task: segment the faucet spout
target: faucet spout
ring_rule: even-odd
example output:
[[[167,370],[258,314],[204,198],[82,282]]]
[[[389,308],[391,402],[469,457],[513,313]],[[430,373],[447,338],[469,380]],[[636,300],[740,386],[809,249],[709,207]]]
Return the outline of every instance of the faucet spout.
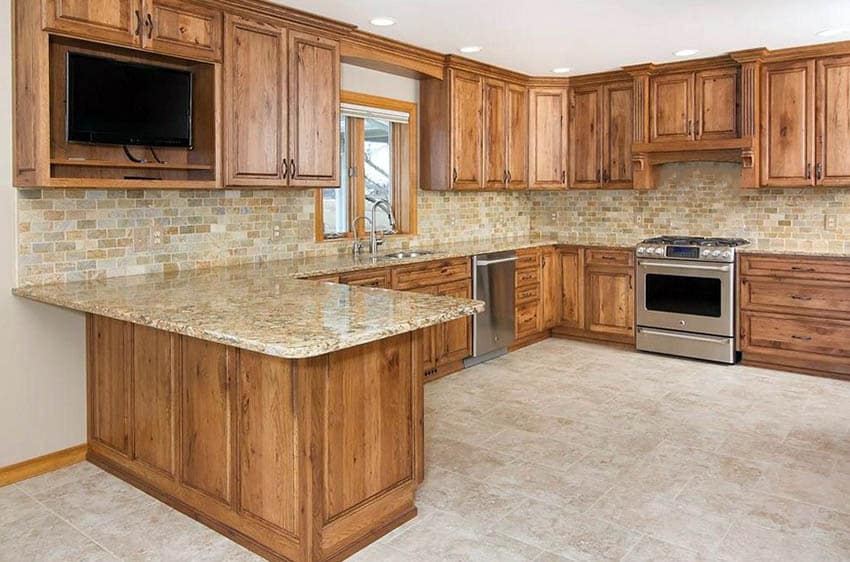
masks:
[[[387,199],[381,199],[374,202],[371,211],[370,250],[372,254],[376,254],[379,245],[384,243],[383,235],[396,232],[396,222],[391,204]],[[389,221],[390,231],[382,231],[382,236],[378,240],[376,228],[376,212],[379,207],[386,212]]]

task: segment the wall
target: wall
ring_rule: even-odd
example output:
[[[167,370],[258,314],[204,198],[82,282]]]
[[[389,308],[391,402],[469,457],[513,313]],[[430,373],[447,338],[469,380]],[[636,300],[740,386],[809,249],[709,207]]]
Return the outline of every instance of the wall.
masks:
[[[663,234],[744,237],[764,248],[850,252],[850,189],[769,189],[749,190],[739,188],[740,165],[725,163],[688,163],[661,166],[658,189],[644,192],[628,191],[574,191],[563,193],[537,193],[532,196],[532,229],[545,235],[577,242],[595,242],[616,245],[633,245],[642,239]],[[835,230],[824,230],[825,215],[834,215],[838,221]]]

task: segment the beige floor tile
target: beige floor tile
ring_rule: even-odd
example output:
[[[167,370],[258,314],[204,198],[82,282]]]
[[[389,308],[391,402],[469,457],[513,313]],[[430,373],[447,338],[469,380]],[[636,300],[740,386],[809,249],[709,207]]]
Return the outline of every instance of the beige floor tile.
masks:
[[[755,525],[743,523],[734,525],[726,536],[716,552],[716,556],[721,560],[732,562],[832,562],[847,561],[845,557],[822,547],[813,541],[784,533],[780,531],[764,529]]]
[[[482,447],[514,457],[520,457],[527,461],[553,468],[563,469],[580,460],[590,452],[589,448],[581,444],[550,438],[543,434],[529,432],[516,429],[505,429],[480,442]]]
[[[612,486],[611,478],[591,473],[580,474],[569,469],[562,471],[524,461],[517,460],[494,471],[489,477],[492,482],[503,488],[512,490],[527,497],[578,512],[585,512]]]
[[[0,527],[15,525],[18,520],[30,518],[47,510],[19,487],[15,485],[10,485],[0,489]]]
[[[640,541],[622,560],[622,562],[704,562],[709,559],[704,556],[696,552],[669,544],[650,537],[643,537]]]
[[[82,462],[26,480],[17,484],[22,489],[29,494],[36,495],[69,483],[74,483],[92,476],[106,475],[105,471],[90,463],[86,462]]]
[[[814,541],[826,548],[832,552],[843,555],[846,560],[850,560],[850,514],[838,512],[821,508],[817,512],[812,523],[811,531],[810,535]]]
[[[812,505],[755,491],[747,492],[740,500],[741,510],[741,520],[757,525],[764,528],[776,530],[803,537],[809,535],[813,523],[820,508]]]
[[[757,484],[757,488],[767,493],[838,510],[846,509],[850,504],[850,479],[834,471],[827,474],[805,468],[796,468],[779,465],[775,465],[766,472],[762,480]]]
[[[115,561],[115,557],[100,546],[52,513],[46,511],[14,521],[14,525],[0,525],[0,562],[22,562],[26,561],[51,562],[83,561],[88,562]]]
[[[485,479],[496,470],[509,464],[514,457],[458,441],[438,436],[426,442],[425,453],[429,463],[439,467],[477,479]]]

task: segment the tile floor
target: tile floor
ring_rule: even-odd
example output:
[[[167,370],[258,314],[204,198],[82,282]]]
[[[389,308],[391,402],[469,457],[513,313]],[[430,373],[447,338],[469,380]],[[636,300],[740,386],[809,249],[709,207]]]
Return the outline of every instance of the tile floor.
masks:
[[[419,494],[420,516],[350,559],[356,562],[497,561],[759,561],[850,561],[850,383],[737,366],[729,367],[643,354],[603,346],[559,340],[549,340],[426,386],[428,477]],[[92,560],[245,561],[258,559],[241,547],[86,463],[0,489],[0,561]]]

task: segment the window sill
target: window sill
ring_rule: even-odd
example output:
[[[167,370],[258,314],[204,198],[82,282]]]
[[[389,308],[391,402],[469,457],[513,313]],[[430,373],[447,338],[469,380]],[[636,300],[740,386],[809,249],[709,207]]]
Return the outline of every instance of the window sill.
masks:
[[[383,238],[389,241],[401,241],[414,238],[417,235],[409,233],[398,233],[394,234],[386,235]],[[347,236],[335,238],[322,238],[316,241],[322,243],[326,243],[343,242],[351,244],[354,240],[354,236],[348,235]],[[359,237],[361,242],[365,241],[368,245],[369,237],[368,232],[366,235]]]

